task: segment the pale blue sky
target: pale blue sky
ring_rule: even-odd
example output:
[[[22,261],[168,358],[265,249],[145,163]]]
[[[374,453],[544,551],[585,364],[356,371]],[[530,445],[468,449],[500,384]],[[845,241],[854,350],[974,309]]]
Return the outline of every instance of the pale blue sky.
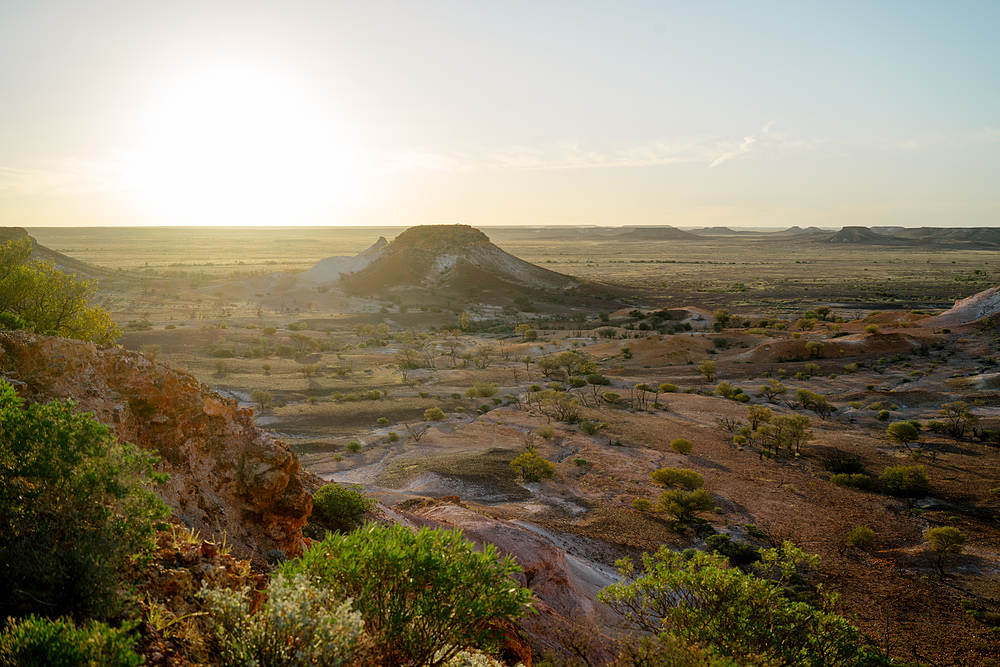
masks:
[[[1000,2],[497,2],[447,1],[281,2],[0,0],[0,225],[276,224],[646,224],[760,226],[882,224],[949,226],[1000,225]],[[177,98],[190,80],[236,67],[259,89]],[[231,110],[230,93],[248,109],[242,130],[211,125]],[[228,132],[231,136],[202,155],[201,146]],[[286,97],[296,104],[270,108],[271,100]],[[174,122],[179,107],[190,120]],[[236,175],[216,184],[218,172]],[[149,174],[166,175],[150,187]]]

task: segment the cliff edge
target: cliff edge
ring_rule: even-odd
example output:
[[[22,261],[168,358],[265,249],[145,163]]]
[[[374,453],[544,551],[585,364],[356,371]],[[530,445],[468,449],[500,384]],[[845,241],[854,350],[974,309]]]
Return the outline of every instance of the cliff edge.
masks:
[[[216,394],[192,376],[159,363],[141,353],[76,340],[31,334],[20,331],[0,331],[0,371],[28,402],[47,402],[56,399],[77,401],[80,410],[91,413],[119,437],[161,456],[161,469],[172,477],[157,491],[183,522],[203,534],[223,538],[237,556],[263,560],[271,549],[281,549],[288,556],[302,553],[302,529],[311,511],[311,498],[304,488],[297,457],[284,443],[273,439],[253,424],[252,411]]]

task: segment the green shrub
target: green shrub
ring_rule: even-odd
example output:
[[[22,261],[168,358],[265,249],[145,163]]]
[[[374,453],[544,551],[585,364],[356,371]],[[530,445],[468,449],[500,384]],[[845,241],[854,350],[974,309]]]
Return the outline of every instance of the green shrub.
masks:
[[[677,438],[670,443],[671,449],[677,453],[684,455],[690,454],[693,448],[693,444],[689,440],[681,438]]]
[[[888,421],[890,418],[890,412],[887,410],[879,410],[876,416],[879,421]]]
[[[256,613],[250,614],[249,597],[246,590],[239,592],[203,587],[199,594],[211,612],[208,616],[220,648],[219,657],[222,664],[228,667],[243,667],[247,665],[258,665],[270,667],[337,667],[351,660],[363,626],[360,613],[352,611],[351,601],[340,602],[333,594],[334,589],[315,584],[304,574],[278,574],[269,583],[266,597]]]
[[[636,498],[631,502],[631,507],[636,510],[642,512],[648,511],[652,507],[652,503],[648,499],[642,498]]]
[[[334,483],[330,483],[322,487],[313,494],[313,510],[310,519],[310,523],[314,523],[320,528],[340,532],[345,532],[356,529],[362,525],[365,514],[372,511],[375,507],[375,501],[364,496],[364,488],[359,485],[346,486]]]
[[[387,441],[390,442],[397,442],[399,439],[399,435],[396,433],[391,431],[387,433]]]
[[[816,560],[787,543],[780,550],[761,551],[761,567],[783,573],[778,583],[731,566],[722,557],[696,551],[688,556],[664,545],[657,553],[645,556],[640,571],[630,560],[619,561],[619,571],[623,580],[602,590],[598,598],[626,618],[638,630],[658,636],[660,642],[672,639],[705,647],[712,655],[732,660],[724,664],[755,665],[794,665],[798,667],[860,666],[887,664],[864,646],[864,637],[847,620],[828,611],[831,600],[823,594],[816,607],[786,595],[786,587],[799,568]]]
[[[706,490],[702,489],[691,491],[683,489],[670,489],[662,493],[658,501],[656,508],[673,516],[677,522],[687,523],[693,520],[698,512],[710,510],[715,506],[711,496]]]
[[[851,473],[834,474],[831,478],[831,482],[838,486],[856,489],[869,489],[872,485],[872,479],[869,475],[862,473],[851,474]]]
[[[946,574],[951,562],[962,552],[967,541],[967,536],[957,528],[950,526],[941,526],[928,529],[925,536],[935,553],[935,557],[933,563],[942,579]]]
[[[526,482],[536,482],[553,477],[555,470],[555,466],[550,462],[539,455],[533,448],[529,447],[510,463],[511,468]]]
[[[893,495],[908,497],[923,497],[929,492],[930,488],[929,476],[923,466],[914,466],[900,465],[902,466],[887,467],[880,476],[880,480],[884,483],[888,492]]]
[[[388,425],[390,422],[388,418],[384,417],[381,417],[376,420],[377,425],[382,426]]]
[[[469,394],[471,398],[477,396],[486,398],[494,396],[498,389],[498,384],[494,382],[476,381],[471,390],[475,393]]]
[[[584,421],[580,423],[580,428],[582,432],[588,435],[595,435],[600,428],[601,428],[601,424],[594,422],[588,421]]]
[[[373,524],[365,529],[342,535],[332,535],[306,552],[301,559],[290,561],[279,568],[284,575],[303,574],[354,600],[354,608],[362,615],[365,631],[381,664],[429,665],[444,662],[465,648],[489,645],[500,637],[500,621],[518,618],[527,612],[533,594],[512,581],[511,576],[520,570],[510,555],[500,559],[494,546],[488,544],[481,552],[457,530],[425,529],[414,532],[398,524],[383,526]]]
[[[547,426],[542,426],[536,429],[535,433],[541,437],[545,439],[551,439],[555,434],[555,429],[551,426],[545,425]]]
[[[442,421],[446,419],[446,415],[441,408],[436,407],[434,408],[429,408],[425,410],[423,416],[425,421]]]
[[[686,469],[677,469],[668,467],[654,471],[650,473],[651,478],[656,482],[668,486],[681,486],[687,489],[692,490],[702,487],[704,483],[703,477],[698,473],[692,470]]]
[[[661,383],[658,388],[660,393],[676,393],[678,390],[678,386],[674,384],[670,383]]]
[[[153,523],[170,512],[148,485],[165,481],[167,476],[154,473],[158,458],[127,443],[120,443],[92,415],[77,413],[75,403],[55,401],[45,405],[35,404],[26,407],[9,383],[0,379],[0,612],[3,616],[58,611],[75,616],[108,617],[120,604],[117,575],[132,557],[148,552],[152,545]]]
[[[134,667],[143,663],[143,659],[135,653],[131,647],[135,640],[128,626],[117,630],[99,622],[92,622],[79,627],[69,618],[48,619],[29,615],[28,617],[10,621],[0,634],[0,664],[21,667]]]
[[[866,549],[874,543],[875,533],[869,526],[857,526],[848,533],[846,540],[850,546],[861,549]]]
[[[362,442],[356,440],[352,440],[345,445],[345,450],[352,453],[356,453],[360,452],[363,448]]]

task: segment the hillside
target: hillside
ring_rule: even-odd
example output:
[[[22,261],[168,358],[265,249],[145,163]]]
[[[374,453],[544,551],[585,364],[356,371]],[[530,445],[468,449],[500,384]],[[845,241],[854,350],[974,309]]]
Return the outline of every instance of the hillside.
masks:
[[[0,227],[0,243],[5,243],[12,240],[27,238],[31,239],[32,247],[31,259],[43,261],[51,261],[61,270],[77,274],[83,277],[95,277],[103,273],[101,270],[84,262],[58,252],[38,243],[36,239],[30,236],[25,229],[17,227]]]
[[[617,235],[617,239],[623,241],[686,241],[699,240],[701,237],[695,234],[672,227],[657,227],[655,228],[643,228],[621,233]]]
[[[410,228],[378,251],[372,262],[343,280],[348,289],[363,295],[391,290],[416,289],[452,292],[511,290],[522,288],[541,290],[560,290],[575,286],[578,282],[571,277],[536,266],[507,253],[492,243],[485,233],[466,225],[430,225]]]

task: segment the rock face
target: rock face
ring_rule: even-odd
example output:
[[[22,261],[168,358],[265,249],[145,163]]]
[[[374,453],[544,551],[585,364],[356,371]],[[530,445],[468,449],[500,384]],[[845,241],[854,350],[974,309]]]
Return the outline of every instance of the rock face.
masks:
[[[302,552],[302,529],[311,511],[311,498],[303,487],[297,456],[285,445],[253,426],[252,411],[216,394],[189,375],[160,364],[145,355],[113,347],[98,347],[91,343],[14,331],[0,331],[0,372],[15,383],[20,393],[30,402],[73,399],[81,411],[90,412],[120,438],[160,455],[162,470],[172,476],[158,491],[180,519],[206,536],[223,536],[236,555],[263,560],[269,550],[280,549],[290,556]]]
[[[992,317],[1000,314],[1000,285],[983,291],[956,302],[952,308],[926,321],[934,326],[954,326],[973,322],[988,317]]]

